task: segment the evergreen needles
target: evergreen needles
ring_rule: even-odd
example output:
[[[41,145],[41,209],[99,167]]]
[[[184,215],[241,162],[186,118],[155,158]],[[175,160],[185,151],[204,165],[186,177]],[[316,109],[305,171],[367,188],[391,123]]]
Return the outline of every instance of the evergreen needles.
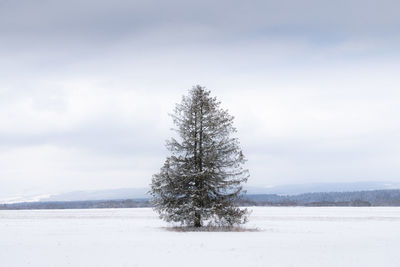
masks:
[[[181,103],[177,105],[172,116],[179,138],[171,138],[167,143],[167,147],[171,153],[158,173],[153,176],[151,187],[152,203],[162,219],[171,222],[179,222],[183,225],[195,227],[200,227],[204,225],[228,226],[247,222],[247,210],[238,208],[236,202],[242,193],[242,183],[247,181],[249,175],[247,170],[243,168],[245,160],[237,139],[231,136],[236,130],[233,126],[233,116],[229,115],[227,111],[220,108],[220,104],[215,97],[210,97],[210,91],[198,85],[189,90],[189,95],[183,97]]]

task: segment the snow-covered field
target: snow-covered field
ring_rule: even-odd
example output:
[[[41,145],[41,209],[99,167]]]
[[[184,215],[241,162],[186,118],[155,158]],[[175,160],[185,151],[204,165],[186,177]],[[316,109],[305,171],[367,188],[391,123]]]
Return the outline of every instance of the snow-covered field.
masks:
[[[140,208],[136,209],[57,210],[7,211],[0,211],[0,266],[183,266],[344,266],[400,266],[400,208],[354,208],[330,207],[318,208],[288,207],[252,207],[253,212],[246,227],[260,229],[260,232],[172,232],[165,229],[167,224],[158,219],[151,209]]]

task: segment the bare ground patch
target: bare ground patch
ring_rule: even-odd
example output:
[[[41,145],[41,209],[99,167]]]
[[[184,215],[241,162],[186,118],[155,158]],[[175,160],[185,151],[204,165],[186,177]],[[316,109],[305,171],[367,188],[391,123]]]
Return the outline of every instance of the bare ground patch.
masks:
[[[261,230],[257,228],[247,228],[239,226],[226,227],[216,226],[193,227],[183,226],[174,226],[172,227],[163,227],[166,231],[179,232],[260,232]]]

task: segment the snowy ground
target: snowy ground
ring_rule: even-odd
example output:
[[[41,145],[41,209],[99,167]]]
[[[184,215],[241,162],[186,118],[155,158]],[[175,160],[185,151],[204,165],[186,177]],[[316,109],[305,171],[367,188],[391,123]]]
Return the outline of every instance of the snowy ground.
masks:
[[[52,210],[28,211],[0,211],[0,266],[184,266],[345,266],[400,266],[400,208],[340,208],[264,207],[254,209],[247,227],[251,228],[258,227],[260,232],[173,232],[165,230],[166,224],[158,219],[151,209]]]

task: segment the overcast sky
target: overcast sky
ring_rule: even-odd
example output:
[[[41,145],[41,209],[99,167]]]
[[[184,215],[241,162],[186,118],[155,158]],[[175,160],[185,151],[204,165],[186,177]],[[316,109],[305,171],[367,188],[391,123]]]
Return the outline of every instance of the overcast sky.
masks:
[[[148,186],[153,174],[159,170],[168,152],[164,146],[165,140],[173,135],[171,119],[168,114],[192,85],[199,84],[207,87],[235,117],[235,123],[251,175],[248,184],[266,186],[297,183],[322,182],[389,181],[400,182],[400,15],[400,3],[396,0],[348,0],[202,1],[130,1],[76,0],[62,1],[30,0],[0,0],[0,197],[82,190]]]

